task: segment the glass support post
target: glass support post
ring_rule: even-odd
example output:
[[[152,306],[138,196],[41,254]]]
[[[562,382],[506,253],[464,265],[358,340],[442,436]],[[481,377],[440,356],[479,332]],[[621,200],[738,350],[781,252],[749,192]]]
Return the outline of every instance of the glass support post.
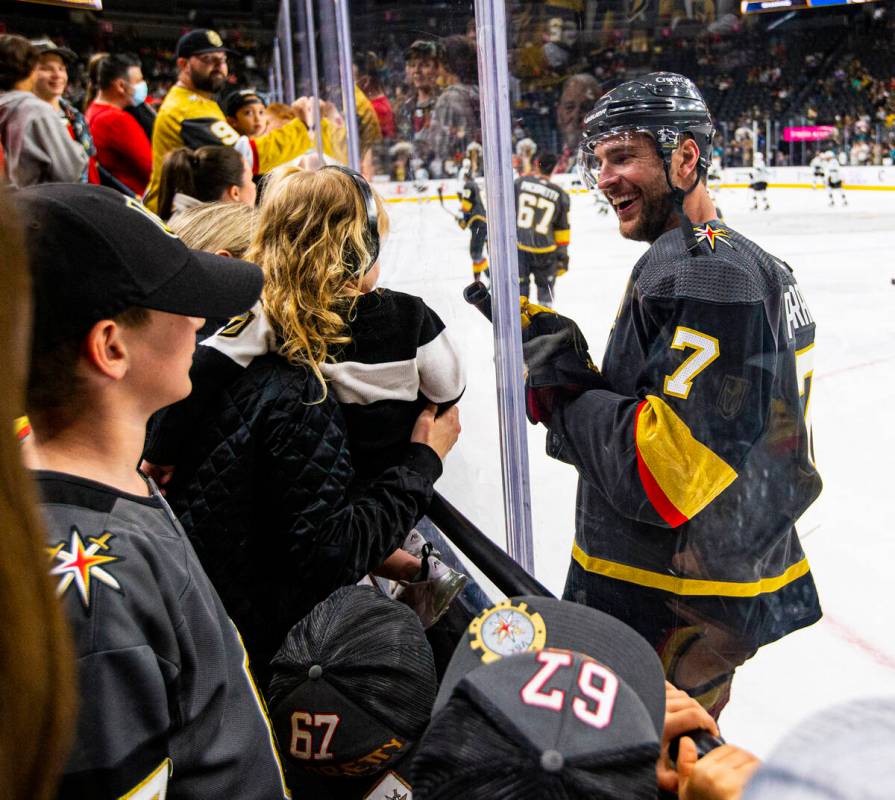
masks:
[[[281,5],[280,12],[283,28],[283,33],[282,40],[284,48],[284,52],[283,57],[285,62],[283,71],[284,83],[283,88],[286,102],[291,104],[295,99],[295,88],[294,67],[292,34],[290,12],[288,0],[282,0]]]
[[[488,238],[493,318],[493,324],[505,519],[508,554],[534,576],[534,567],[529,470],[523,376],[517,259],[514,190],[513,186],[506,14],[504,0],[475,0],[482,130],[488,214]]]
[[[304,5],[307,39],[310,87],[312,103],[315,141],[315,149],[322,160],[323,152],[320,110],[320,92],[316,35],[313,0],[305,0]]]
[[[336,18],[337,42],[341,67],[340,71],[343,107],[347,129],[348,158],[350,167],[360,171],[361,158],[353,75],[352,45],[348,4],[348,0],[333,0]]]

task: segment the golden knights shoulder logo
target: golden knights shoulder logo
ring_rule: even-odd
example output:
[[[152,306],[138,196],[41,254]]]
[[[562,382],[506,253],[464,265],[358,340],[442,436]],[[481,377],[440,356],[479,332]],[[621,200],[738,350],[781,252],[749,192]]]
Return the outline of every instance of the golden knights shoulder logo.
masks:
[[[542,617],[537,611],[529,611],[526,602],[506,600],[484,611],[470,623],[467,633],[471,649],[478,650],[481,661],[487,665],[504,657],[542,649],[546,642],[546,626]]]
[[[105,568],[110,564],[120,561],[120,557],[111,555],[109,541],[114,537],[110,532],[103,532],[99,537],[87,537],[86,542],[77,528],[72,526],[69,541],[64,540],[47,549],[50,560],[54,564],[49,574],[60,577],[56,589],[57,596],[62,597],[70,587],[74,586],[85,610],[89,610],[95,580],[119,592],[123,591],[119,581]]]
[[[720,241],[727,245],[729,248],[734,249],[732,243],[728,241],[729,233],[726,229],[719,227],[714,229],[709,222],[701,226],[694,226],[693,231],[698,242],[706,241],[714,252],[716,247],[716,243]]]
[[[222,329],[218,331],[217,335],[229,338],[237,338],[242,332],[255,318],[255,315],[251,310],[230,319],[226,325]]]

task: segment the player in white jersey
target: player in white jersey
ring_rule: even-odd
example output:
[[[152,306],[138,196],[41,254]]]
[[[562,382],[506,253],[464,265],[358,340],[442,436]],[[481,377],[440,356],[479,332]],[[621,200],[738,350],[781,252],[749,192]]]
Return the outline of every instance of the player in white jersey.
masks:
[[[717,218],[723,221],[723,214],[717,201],[717,197],[720,191],[722,179],[722,169],[720,156],[713,155],[706,176],[710,199],[714,203],[716,211]]]
[[[844,189],[843,188],[839,164],[834,155],[831,151],[827,151],[824,155],[824,170],[829,200],[829,204],[832,208],[835,205],[834,192],[838,192],[843,206],[848,205]]]
[[[812,189],[818,188],[818,186],[823,187],[825,181],[824,160],[823,155],[819,150],[808,164],[812,172]]]
[[[762,199],[764,211],[770,209],[767,193],[769,175],[769,171],[765,164],[764,157],[761,152],[754,152],[753,165],[750,171],[750,188],[752,199],[752,205],[750,210],[758,210],[759,206],[759,197]]]

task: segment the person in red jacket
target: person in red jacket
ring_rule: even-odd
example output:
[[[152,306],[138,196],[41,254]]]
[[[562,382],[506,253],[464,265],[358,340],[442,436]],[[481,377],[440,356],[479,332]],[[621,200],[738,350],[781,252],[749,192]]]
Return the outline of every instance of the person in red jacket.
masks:
[[[104,57],[93,66],[94,73],[91,77],[99,90],[95,99],[86,110],[86,118],[95,144],[100,165],[137,195],[141,197],[148,183],[152,166],[151,142],[137,120],[124,110],[129,106],[138,105],[146,99],[147,88],[138,59],[127,55],[117,54]]]

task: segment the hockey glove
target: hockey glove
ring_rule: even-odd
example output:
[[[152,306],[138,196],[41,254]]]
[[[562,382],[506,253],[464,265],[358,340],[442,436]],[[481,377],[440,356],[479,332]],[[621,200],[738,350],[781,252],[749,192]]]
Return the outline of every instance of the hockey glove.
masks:
[[[591,389],[608,388],[608,384],[590,358],[586,340],[575,322],[558,314],[554,311],[521,299],[523,354],[525,366],[526,409],[529,420],[534,424],[541,422],[548,424],[558,404]]]
[[[463,217],[457,217],[455,218],[461,230],[466,230],[468,226],[467,227],[467,223]]]
[[[565,252],[557,254],[557,261],[556,278],[560,277],[566,274],[569,268],[569,258],[568,253]]]

